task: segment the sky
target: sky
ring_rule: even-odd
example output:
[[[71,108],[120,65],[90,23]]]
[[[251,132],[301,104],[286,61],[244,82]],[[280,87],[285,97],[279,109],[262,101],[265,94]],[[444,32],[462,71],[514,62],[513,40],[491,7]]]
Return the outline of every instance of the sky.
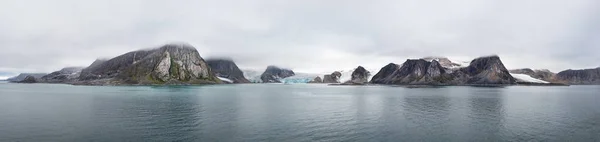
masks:
[[[595,68],[600,67],[600,1],[596,0],[168,0],[0,0],[0,73],[5,75],[26,72],[51,72],[67,66],[87,66],[98,58],[110,58],[135,50],[156,47],[169,43],[188,43],[195,46],[204,59],[226,57],[233,59],[240,68],[260,70],[272,65],[293,69],[298,72],[327,72],[354,68],[360,65],[372,69],[378,69],[389,63],[400,64],[409,59],[431,56],[443,56],[458,60],[469,61],[479,56],[499,55],[508,69],[522,68],[547,69],[556,72],[567,69]]]

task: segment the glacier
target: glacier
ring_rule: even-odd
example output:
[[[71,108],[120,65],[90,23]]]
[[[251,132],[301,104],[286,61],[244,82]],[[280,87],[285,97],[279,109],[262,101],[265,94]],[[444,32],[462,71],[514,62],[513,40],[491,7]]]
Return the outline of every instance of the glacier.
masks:
[[[538,83],[551,83],[546,81],[545,81],[531,77],[531,76],[524,74],[520,74],[510,73],[511,75],[512,76],[519,81],[523,82]]]

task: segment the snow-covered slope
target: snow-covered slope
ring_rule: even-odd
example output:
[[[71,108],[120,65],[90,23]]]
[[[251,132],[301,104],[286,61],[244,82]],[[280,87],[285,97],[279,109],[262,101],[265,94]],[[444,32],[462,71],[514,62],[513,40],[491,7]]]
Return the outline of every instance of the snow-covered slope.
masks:
[[[256,83],[260,83],[263,81],[260,79],[260,75],[261,76],[263,71],[251,70],[242,70],[244,77],[250,81],[251,82]]]
[[[227,78],[221,77],[217,77],[222,81],[230,83],[233,83],[233,81]]]
[[[540,83],[549,83],[549,82],[534,78],[528,75],[524,74],[517,74],[511,73],[511,77],[512,76],[519,81],[523,82]]]

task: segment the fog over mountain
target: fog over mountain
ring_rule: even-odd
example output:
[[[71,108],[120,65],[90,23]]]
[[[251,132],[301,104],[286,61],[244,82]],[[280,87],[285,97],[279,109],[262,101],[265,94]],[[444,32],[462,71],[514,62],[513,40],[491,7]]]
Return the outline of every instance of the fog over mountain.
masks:
[[[203,57],[229,57],[242,69],[264,70],[269,64],[292,69],[297,72],[329,73],[341,69],[351,69],[360,65],[366,68],[380,68],[392,62],[400,64],[410,58],[416,59],[428,56],[443,56],[454,59],[468,61],[477,57],[495,54],[499,55],[508,69],[524,68],[547,69],[556,72],[567,69],[595,68],[600,67],[600,0],[456,0],[452,1],[442,0],[285,0],[173,0],[169,1],[153,0],[91,0],[87,1],[73,0],[1,0],[0,5],[0,73],[15,75],[22,72],[52,72],[68,66],[87,66],[98,58],[111,58],[124,53],[144,48],[151,48],[174,42],[185,42],[194,46]]]

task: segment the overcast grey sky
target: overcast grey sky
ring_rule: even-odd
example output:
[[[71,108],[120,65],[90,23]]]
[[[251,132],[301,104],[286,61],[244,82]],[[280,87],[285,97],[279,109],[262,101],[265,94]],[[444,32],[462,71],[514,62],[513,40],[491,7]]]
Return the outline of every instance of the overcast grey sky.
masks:
[[[263,69],[268,65],[276,65],[306,72],[324,72],[353,68],[360,65],[370,68],[380,68],[389,62],[402,63],[408,58],[418,58],[426,56],[445,56],[461,60],[470,60],[475,57],[496,54],[500,56],[508,68],[546,68],[556,72],[570,68],[594,68],[600,66],[600,4],[599,0],[167,0],[0,0],[0,73],[37,72],[50,72],[66,66],[87,66],[97,58],[109,58],[134,50],[159,46],[171,42],[186,42],[196,47],[204,58],[217,57],[231,57],[242,68]]]

